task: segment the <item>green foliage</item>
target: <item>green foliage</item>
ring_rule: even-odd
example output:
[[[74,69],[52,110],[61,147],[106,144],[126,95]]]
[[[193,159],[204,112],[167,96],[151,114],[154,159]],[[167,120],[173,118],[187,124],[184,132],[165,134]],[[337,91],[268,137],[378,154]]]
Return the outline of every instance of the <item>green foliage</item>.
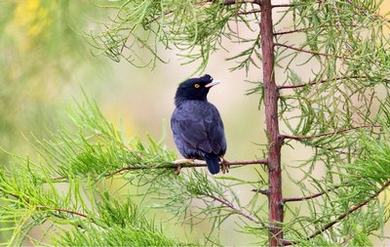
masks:
[[[294,225],[294,231],[288,232],[294,235],[293,239],[300,239],[299,243],[305,245],[301,240],[309,236],[308,227],[312,226],[316,226],[316,230],[335,220],[339,216],[345,214],[355,206],[364,203],[365,208],[359,211],[354,211],[347,214],[346,220],[338,222],[337,228],[332,231],[326,231],[322,234],[306,243],[309,246],[332,244],[341,244],[346,240],[353,246],[366,246],[371,244],[369,237],[371,233],[381,228],[389,219],[389,208],[390,204],[388,200],[383,201],[378,198],[377,193],[388,187],[390,182],[389,175],[390,147],[386,140],[379,140],[372,136],[365,134],[361,134],[359,144],[363,151],[355,161],[350,164],[340,163],[329,169],[325,178],[321,179],[308,174],[308,181],[321,193],[325,192],[325,195],[305,202],[310,211],[311,216],[305,217],[298,217],[289,223],[288,227]],[[294,214],[298,214],[292,206],[287,209]],[[306,194],[305,190],[302,185],[303,193]]]
[[[17,147],[19,151],[26,149],[25,141],[21,133],[28,133],[33,132],[38,135],[44,135],[50,126],[55,126],[63,119],[53,110],[60,107],[63,88],[79,82],[80,78],[100,67],[103,63],[98,59],[92,59],[88,46],[82,34],[89,23],[89,18],[98,16],[101,11],[88,0],[75,1],[63,0],[56,1],[46,0],[27,0],[23,1],[0,1],[0,30],[1,34],[0,41],[0,86],[1,90],[0,97],[0,132],[1,138],[0,145],[10,151]],[[7,157],[0,155],[1,165],[6,165]],[[48,125],[41,125],[42,121],[47,121]],[[95,78],[90,76],[91,81]]]
[[[56,244],[62,246],[168,246],[189,245],[176,242],[170,239],[163,234],[162,230],[155,227],[154,222],[149,221],[140,210],[138,206],[134,205],[131,201],[119,202],[112,198],[110,198],[108,193],[104,193],[102,200],[97,206],[97,211],[100,217],[99,221],[96,225],[88,224],[83,224],[69,232],[66,232],[61,238],[57,239]]]
[[[129,147],[125,144],[119,131],[103,117],[95,103],[87,100],[84,106],[78,105],[77,109],[71,115],[72,120],[79,127],[78,136],[64,130],[52,135],[52,139],[37,140],[43,162],[35,163],[29,160],[17,158],[12,169],[6,170],[1,170],[0,177],[1,210],[0,223],[10,226],[1,229],[10,233],[11,238],[7,240],[6,245],[22,245],[23,241],[31,238],[30,231],[40,225],[49,223],[53,226],[46,231],[59,231],[63,232],[54,242],[60,245],[88,245],[99,246],[103,245],[122,246],[165,246],[188,245],[169,238],[151,221],[145,217],[144,213],[129,199],[121,201],[111,198],[108,191],[102,192],[96,190],[96,186],[103,180],[110,178],[123,168],[128,169],[134,169],[134,176],[147,169],[156,169],[163,164],[170,163],[174,156],[162,146],[150,139],[150,145],[146,145],[138,141],[131,141]],[[154,180],[153,172],[149,172],[141,177],[150,181]],[[63,182],[67,183],[67,192],[63,193],[59,191]],[[36,244],[43,244],[47,240],[31,239]],[[69,232],[61,226],[70,225],[72,230]]]
[[[123,0],[105,7],[115,9],[116,13],[111,22],[105,26],[103,31],[91,35],[92,45],[102,51],[113,60],[118,62],[123,59],[136,66],[153,66],[157,60],[164,62],[158,53],[162,45],[164,49],[177,49],[181,51],[179,55],[187,59],[184,64],[200,61],[197,71],[203,70],[207,64],[210,54],[220,49],[224,49],[222,43],[224,39],[238,41],[253,42],[240,36],[231,21],[247,24],[247,28],[251,29],[246,16],[239,14],[253,5],[242,3],[224,5],[223,1],[175,0],[165,0],[161,1],[145,0],[128,1]],[[255,64],[252,55],[260,56],[254,48],[258,48],[258,38],[250,48],[231,59],[244,58],[234,69],[244,68],[249,69],[249,64]],[[151,55],[149,62],[144,60],[145,55],[137,54],[137,47],[144,47]]]
[[[18,158],[12,170],[1,170],[0,178],[1,204],[0,222],[9,226],[1,229],[13,234],[6,244],[15,245],[22,244],[24,240],[31,238],[30,231],[40,225],[49,223],[53,226],[46,231],[58,231],[63,232],[54,239],[31,239],[35,244],[54,243],[61,245],[114,245],[157,246],[188,245],[168,237],[150,221],[135,203],[131,199],[119,200],[111,197],[108,188],[101,192],[95,188],[102,182],[109,180],[114,176],[121,176],[129,183],[138,186],[138,195],[142,195],[143,201],[153,200],[152,208],[165,209],[177,218],[197,224],[206,220],[213,223],[210,234],[214,232],[227,220],[232,217],[236,219],[238,229],[244,233],[256,236],[260,244],[266,244],[267,238],[258,236],[266,232],[268,224],[265,215],[266,201],[260,199],[261,194],[253,193],[252,199],[244,203],[236,192],[238,188],[256,189],[263,186],[263,180],[249,181],[239,177],[221,176],[216,179],[197,169],[184,172],[179,176],[175,175],[171,165],[175,156],[162,145],[150,139],[150,144],[146,145],[139,141],[127,141],[117,129],[105,119],[94,102],[87,100],[85,104],[79,104],[70,116],[79,129],[77,136],[66,131],[61,131],[50,140],[37,141],[43,162],[38,163]],[[311,216],[301,217],[293,207],[288,207],[286,211],[297,217],[285,225],[285,233],[288,238],[310,246],[320,243],[324,244],[340,234],[351,242],[359,245],[368,244],[368,234],[380,228],[389,217],[388,209],[376,198],[371,198],[388,180],[390,156],[390,146],[385,139],[379,139],[362,133],[360,145],[363,151],[359,157],[350,165],[340,164],[335,171],[329,170],[327,176],[322,181],[307,173],[307,178],[320,191],[330,191],[321,199],[307,201]],[[333,220],[335,216],[345,213],[353,206],[368,200],[367,207],[363,210],[354,212],[339,224],[338,230],[321,235],[307,242],[302,242],[314,226],[320,227]],[[68,188],[66,192],[59,192],[59,186],[65,182]],[[335,186],[337,180],[343,185],[335,190],[328,190]],[[65,230],[64,225],[71,225],[71,231]]]
[[[36,140],[38,150],[45,162],[44,168],[54,177],[62,178],[83,176],[107,176],[111,172],[115,170],[124,168],[129,169],[152,169],[163,165],[175,158],[174,153],[167,150],[153,139],[149,138],[149,145],[145,145],[138,138],[125,142],[121,133],[110,123],[106,120],[94,102],[87,100],[84,105],[78,105],[77,109],[69,114],[75,127],[78,128],[78,132],[65,131],[60,131],[52,134],[50,139]]]
[[[389,26],[386,17],[378,14],[379,4],[374,1],[323,1],[294,1],[275,24],[275,30],[282,21],[292,18],[294,28],[290,33],[302,33],[302,43],[292,44],[289,39],[275,31],[276,62],[275,73],[285,75],[278,83],[280,95],[279,116],[290,133],[282,136],[285,143],[293,148],[297,141],[313,152],[297,166],[285,165],[283,170],[289,175],[292,169],[301,170],[305,177],[290,176],[290,180],[307,196],[295,200],[284,197],[285,221],[281,223],[287,243],[303,246],[366,246],[371,244],[370,237],[389,220],[389,201],[380,199],[380,194],[390,187],[390,146],[387,140],[390,134],[389,116],[390,106],[388,87],[390,66],[389,37],[384,31]],[[12,233],[4,244],[20,245],[29,239],[37,244],[80,245],[168,245],[188,245],[187,240],[168,236],[138,208],[146,205],[156,210],[166,210],[176,219],[191,226],[205,221],[211,223],[202,244],[210,244],[226,222],[234,222],[237,232],[251,236],[258,245],[267,245],[269,225],[267,214],[268,203],[261,193],[253,193],[247,198],[242,198],[240,191],[259,191],[265,193],[269,185],[260,166],[253,167],[254,181],[236,176],[222,176],[212,177],[199,168],[189,169],[183,168],[180,176],[175,175],[174,152],[167,150],[163,143],[150,137],[144,142],[137,138],[127,138],[106,120],[94,102],[87,99],[84,104],[79,104],[70,116],[78,131],[64,130],[51,134],[48,138],[36,140],[40,161],[17,159],[14,168],[0,171],[0,223],[7,225],[0,230]],[[114,9],[116,14],[101,33],[91,35],[93,45],[117,62],[122,58],[137,66],[145,66],[163,60],[157,53],[161,45],[166,49],[179,48],[189,62],[201,61],[198,70],[204,69],[211,54],[222,47],[222,41],[233,39],[242,42],[242,51],[230,58],[238,63],[233,69],[248,69],[259,66],[261,38],[252,28],[258,21],[258,8],[249,1],[228,5],[225,1],[127,0],[111,2],[105,7]],[[121,178],[127,188],[137,190],[129,195],[132,199],[120,200],[112,198],[109,184],[115,178]],[[60,232],[55,240],[43,237],[39,240],[32,239],[31,229],[48,224],[47,231]],[[297,67],[310,65],[315,66],[307,82],[298,74]],[[252,32],[254,37],[243,37],[231,26],[238,22]],[[134,53],[138,45],[153,55],[150,61],[142,61],[143,54]],[[262,103],[264,87],[261,82],[257,83],[248,93],[260,93]],[[321,168],[323,172],[319,175],[314,171]]]

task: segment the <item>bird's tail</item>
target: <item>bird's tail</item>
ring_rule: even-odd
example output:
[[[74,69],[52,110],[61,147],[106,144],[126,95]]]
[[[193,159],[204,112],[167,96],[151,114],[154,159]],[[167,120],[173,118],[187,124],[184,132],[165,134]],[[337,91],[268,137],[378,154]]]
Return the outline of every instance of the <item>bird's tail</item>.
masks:
[[[206,154],[205,156],[205,160],[208,166],[208,169],[210,173],[214,175],[214,174],[218,174],[220,171],[220,165],[219,163],[220,159],[218,155],[214,154]]]

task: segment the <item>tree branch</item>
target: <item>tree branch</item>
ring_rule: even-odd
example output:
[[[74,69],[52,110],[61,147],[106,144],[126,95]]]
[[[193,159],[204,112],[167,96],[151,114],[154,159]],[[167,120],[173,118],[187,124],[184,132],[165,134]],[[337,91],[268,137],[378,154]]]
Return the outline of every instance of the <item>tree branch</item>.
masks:
[[[225,5],[229,6],[227,5],[241,4],[245,3],[260,4],[259,1],[260,0],[224,0],[222,4]],[[216,3],[220,1],[216,0],[209,0],[206,2],[209,2]]]
[[[131,165],[120,168],[116,170],[103,175],[105,177],[110,177],[119,174],[123,172],[139,170],[165,169],[189,168],[203,167],[207,167],[207,166],[206,162],[202,161],[196,161],[192,163],[188,163],[178,164],[168,162],[164,165],[152,166],[154,165],[150,164],[143,166],[137,166]],[[227,165],[230,166],[235,166],[240,167],[238,166],[254,165],[258,164],[267,165],[268,161],[266,159],[260,160],[249,160],[229,161],[224,159],[224,160],[221,164]],[[66,182],[67,177],[63,176],[59,176],[57,177],[53,177],[52,180],[57,181],[62,181]]]
[[[222,4],[227,6],[236,4],[249,3],[258,4],[258,0],[224,0],[224,1]],[[161,15],[159,15],[152,19],[147,22],[146,25],[148,25],[154,22],[163,16],[166,16],[172,14],[174,11],[171,10],[166,12]],[[243,15],[257,13],[261,11],[259,10],[251,10],[253,11],[244,12],[240,12],[239,15]],[[217,0],[208,0],[205,2],[201,2],[198,4],[216,3],[219,1]],[[123,46],[122,49],[123,51],[123,48],[126,46]],[[127,43],[125,42],[124,42],[125,44]],[[131,32],[133,31],[132,29]]]
[[[256,9],[252,10],[243,12],[239,12],[238,15],[246,15],[259,13],[262,11],[258,9]]]
[[[169,163],[167,165],[155,166],[156,167],[150,166],[141,166],[139,167],[129,166],[121,168],[106,175],[107,177],[115,175],[125,171],[137,170],[154,169],[168,169],[185,168],[206,167],[208,167],[207,166],[206,162],[202,161],[198,162],[181,164]],[[260,164],[267,165],[268,161],[264,159],[262,160],[249,160],[233,161],[229,161],[225,160],[224,159],[223,164],[231,166],[240,166],[251,165]]]
[[[91,219],[90,217],[85,214],[84,214],[80,212],[74,211],[69,209],[59,208],[51,208],[44,206],[37,206],[38,209],[42,209],[51,211],[55,211],[59,212],[68,213],[74,215],[76,215],[83,218],[90,219]]]
[[[263,189],[252,189],[252,192],[254,192],[262,194],[268,196],[269,192],[269,190]]]
[[[43,206],[39,205],[35,207],[38,209],[42,209],[52,211],[62,212],[67,213],[74,215],[76,215],[83,218],[92,219],[86,215],[80,212],[74,211],[70,209],[58,208],[50,208],[46,206]],[[4,194],[9,195],[16,198],[18,200],[22,200],[22,199],[20,196],[14,193],[6,191],[2,189],[1,190]],[[23,200],[27,202],[28,203],[30,203],[30,199],[26,198],[23,198]]]
[[[294,4],[276,4],[271,6],[273,7],[271,8],[286,8],[284,7],[289,8],[295,6]]]
[[[221,199],[213,195],[206,194],[205,196],[207,196],[227,207],[231,209],[236,213],[246,218],[251,221],[255,222],[255,223],[264,225],[264,223],[260,221],[253,216],[248,213],[243,211],[244,210],[239,209],[233,205],[233,204],[228,201]]]
[[[313,85],[325,83],[331,81],[336,81],[350,79],[367,79],[367,77],[365,76],[347,76],[343,77],[339,77],[331,79],[326,79],[318,81],[314,81],[306,83],[294,85],[290,85],[280,86],[278,88],[279,90],[288,89],[295,89]]]
[[[308,200],[316,198],[321,196],[329,192],[331,192],[345,185],[340,185],[336,186],[327,190],[314,194],[310,195],[311,196],[298,197],[284,198],[283,201],[284,203],[289,202],[295,202]]]
[[[298,141],[301,141],[310,140],[326,136],[330,136],[334,135],[351,131],[359,129],[368,128],[379,128],[382,126],[372,125],[362,125],[364,126],[350,127],[352,128],[343,129],[332,132],[326,133],[322,133],[317,135],[309,136],[300,136],[284,135],[280,136],[284,139],[290,139]]]
[[[284,44],[278,43],[274,43],[275,46],[283,47],[300,52],[311,54],[317,56],[334,57],[341,59],[343,59],[343,57],[331,54],[324,53],[312,51],[301,48],[299,48],[292,46]]]
[[[381,188],[381,189],[367,199],[359,204],[353,206],[346,212],[340,215],[334,220],[325,225],[320,229],[316,231],[312,234],[305,239],[308,240],[312,239],[331,228],[333,226],[354,212],[366,205],[371,201],[377,197],[382,192],[387,189],[390,185],[390,181],[389,179]],[[283,243],[285,245],[293,245],[298,244],[298,241],[294,241],[284,240]]]
[[[275,36],[289,34],[293,33],[306,31],[307,30],[312,28],[310,27],[308,28],[303,28],[291,30],[285,31],[274,32],[273,35]]]

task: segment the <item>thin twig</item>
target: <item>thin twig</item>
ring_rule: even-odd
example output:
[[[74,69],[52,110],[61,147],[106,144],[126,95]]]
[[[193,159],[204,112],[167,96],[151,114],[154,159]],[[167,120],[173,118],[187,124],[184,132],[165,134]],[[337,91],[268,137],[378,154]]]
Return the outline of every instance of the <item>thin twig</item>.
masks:
[[[240,209],[236,207],[231,203],[225,200],[219,198],[213,195],[206,194],[208,195],[205,196],[207,196],[227,207],[231,209],[236,213],[246,218],[251,221],[255,222],[255,223],[264,225],[264,223],[259,221],[260,220],[255,219],[254,216],[251,215]]]
[[[254,192],[262,194],[268,196],[269,194],[269,190],[267,189],[252,189],[252,192]]]
[[[271,8],[286,8],[284,7],[289,8],[295,6],[294,4],[276,4],[271,6],[273,7]]]
[[[198,162],[188,163],[181,164],[169,163],[167,165],[155,166],[141,166],[137,167],[133,166],[129,166],[121,168],[106,175],[108,177],[118,174],[125,171],[139,170],[156,169],[175,169],[179,167],[180,165],[180,168],[188,168],[203,167],[207,167],[207,166],[206,162],[202,161]],[[229,161],[225,160],[224,159],[223,164],[231,166],[239,166],[250,165],[261,164],[265,165],[267,164],[267,160],[249,160],[233,161]]]
[[[309,136],[300,136],[284,135],[280,136],[284,139],[290,139],[298,141],[301,141],[310,140],[327,136],[337,135],[338,134],[355,130],[359,129],[368,128],[379,128],[382,126],[374,125],[365,125],[361,126],[358,126],[345,129],[338,130],[333,132],[326,133],[322,133],[317,135]]]
[[[381,188],[381,189],[364,201],[358,204],[353,206],[346,212],[340,215],[334,220],[325,225],[320,229],[316,231],[305,239],[306,240],[310,240],[331,228],[333,226],[348,216],[352,213],[366,205],[371,201],[376,198],[377,198],[380,193],[387,189],[390,185],[390,181],[389,179]],[[298,244],[298,241],[295,241],[283,240],[283,245],[293,245]]]
[[[55,208],[53,209],[46,206],[41,206],[39,205],[35,207],[38,209],[42,209],[54,211],[63,212],[79,216],[81,217],[91,219],[87,215],[80,212],[74,211],[69,209],[59,208]],[[22,199],[22,197],[18,195],[11,192],[8,192],[4,190],[1,190],[3,193],[11,196],[16,198],[16,199],[20,200]],[[23,198],[23,199],[28,203],[31,201],[27,198]]]
[[[255,4],[260,4],[259,1],[260,0],[224,0],[222,4],[229,6],[227,5],[242,4],[248,3]],[[206,3],[215,3],[219,1],[216,0],[207,0]]]
[[[51,208],[44,206],[37,206],[38,209],[42,209],[52,211],[62,212],[72,214],[72,215],[76,215],[83,218],[90,219],[90,217],[85,214],[81,213],[82,212],[74,211],[69,209],[59,208]]]
[[[224,0],[224,3],[222,4],[227,5],[239,4],[246,3],[259,4],[259,1],[257,0]]]
[[[336,186],[327,190],[314,194],[310,195],[311,196],[298,197],[284,198],[283,200],[284,204],[286,202],[295,202],[308,200],[316,198],[333,191],[341,187],[345,186],[347,185],[340,185]]]
[[[275,46],[283,47],[300,52],[311,54],[317,56],[334,57],[341,59],[343,59],[343,57],[331,54],[324,53],[308,50],[301,48],[296,47],[289,45],[278,43],[274,43]]]
[[[291,30],[285,31],[274,32],[273,35],[275,36],[289,34],[298,32],[302,32],[312,28],[313,27],[309,27],[307,28],[303,28]]]
[[[341,77],[326,79],[318,81],[313,81],[311,82],[294,85],[290,85],[280,86],[278,88],[279,90],[288,89],[293,89],[300,88],[308,86],[316,85],[317,84],[322,84],[331,81],[336,81],[350,79],[367,79],[367,77],[365,76],[344,76],[346,77]]]
[[[207,167],[207,166],[206,162],[202,161],[194,161],[196,162],[179,164],[171,163],[167,163],[164,165],[153,166],[153,164],[143,165],[145,166],[139,166],[131,165],[120,168],[114,171],[108,173],[103,176],[105,177],[109,177],[128,171],[142,170],[163,169],[167,169],[188,168],[203,167]],[[240,166],[260,164],[265,165],[268,163],[266,159],[260,160],[246,160],[232,161],[228,161],[224,159],[222,164],[230,166]],[[51,178],[52,180],[62,182],[66,182],[67,177],[63,176],[59,176]]]
[[[281,35],[294,33],[299,32],[303,32],[311,29],[315,29],[317,32],[319,28],[322,29],[335,27],[332,25],[320,25],[318,26],[312,26],[296,29],[285,31],[283,31],[275,32],[274,35],[275,36]],[[358,27],[357,25],[353,25],[352,23],[351,27]]]
[[[252,14],[259,13],[262,11],[258,9],[253,9],[255,10],[247,11],[239,12],[238,15],[247,15]]]

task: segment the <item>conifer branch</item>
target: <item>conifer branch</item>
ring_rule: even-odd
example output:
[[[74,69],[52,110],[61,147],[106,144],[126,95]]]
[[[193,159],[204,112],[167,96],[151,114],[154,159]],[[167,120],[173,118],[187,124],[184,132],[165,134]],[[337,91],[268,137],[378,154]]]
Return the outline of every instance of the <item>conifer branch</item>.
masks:
[[[78,216],[83,218],[90,219],[91,219],[90,217],[85,214],[71,209],[61,208],[51,208],[47,206],[38,205],[34,207],[38,208],[36,209],[44,210],[60,212],[66,213]],[[5,189],[0,189],[0,192],[1,190],[3,194],[11,196],[19,200],[22,200],[22,198],[18,195],[14,193],[3,190]],[[30,199],[26,198],[23,198],[23,201],[30,203]]]
[[[300,32],[303,32],[308,30],[312,28],[310,27],[306,28],[295,29],[286,31],[284,31],[274,32],[273,35],[276,36],[284,35],[289,34]]]
[[[153,166],[153,164],[149,164],[140,166],[135,165],[131,165],[123,167],[111,172],[106,173],[103,177],[111,177],[120,173],[141,170],[166,169],[172,169],[174,170],[180,168],[188,168],[207,167],[206,162],[197,160],[192,163],[185,163],[181,164],[169,163],[162,165],[157,165]],[[267,159],[259,160],[248,160],[228,161],[225,158],[221,164],[238,167],[250,165],[257,165],[255,164],[267,165],[268,163]],[[64,176],[52,177],[51,180],[58,182],[66,182],[67,178]]]
[[[273,7],[271,8],[288,8],[296,6],[297,5],[291,4],[276,4],[271,6]]]
[[[90,217],[83,213],[76,211],[70,210],[72,209],[60,208],[51,208],[44,206],[37,206],[37,209],[41,209],[50,211],[54,211],[59,212],[66,213],[78,216],[82,218],[88,219],[92,219]]]
[[[356,130],[363,129],[377,128],[381,128],[381,126],[377,125],[362,125],[364,126],[359,126],[343,129],[338,130],[333,132],[326,133],[322,133],[317,135],[307,136],[300,136],[284,135],[280,136],[284,139],[289,139],[299,141],[305,141],[323,137],[336,135],[339,134]]]
[[[314,238],[332,227],[336,224],[340,222],[354,212],[366,205],[373,200],[378,197],[379,194],[387,189],[390,185],[390,180],[389,180],[374,194],[362,202],[358,204],[353,206],[346,212],[340,215],[334,220],[325,225],[306,238],[305,239],[305,240],[309,240]],[[283,244],[287,246],[288,245],[294,245],[300,243],[297,241],[293,241],[283,240]]]
[[[311,54],[315,56],[333,57],[339,58],[340,59],[344,59],[343,57],[331,54],[324,53],[320,52],[313,51],[304,49],[305,48],[300,48],[289,45],[278,43],[274,43],[275,46],[283,47],[289,49],[294,50],[300,52]]]
[[[124,172],[128,171],[137,170],[159,169],[169,169],[186,168],[207,167],[207,166],[206,162],[202,161],[196,161],[193,163],[186,163],[182,164],[168,163],[167,165],[155,166],[129,166],[121,168],[106,175],[108,177]],[[267,160],[249,160],[233,161],[229,161],[225,160],[224,159],[223,164],[231,166],[240,166],[253,165],[258,164],[267,165]]]
[[[231,5],[241,3],[246,3],[259,4],[259,0],[224,0],[224,4],[227,5]]]
[[[269,192],[269,190],[263,189],[252,189],[252,192],[254,192],[262,194],[268,196]]]
[[[241,4],[246,3],[259,4],[259,0],[224,0],[223,3],[224,5],[228,5]],[[206,2],[211,2],[216,3],[214,2],[219,2],[219,0],[209,0]]]
[[[284,198],[283,201],[284,203],[289,202],[296,202],[308,200],[314,199],[328,193],[329,192],[331,192],[341,187],[345,186],[347,185],[340,185],[336,186],[327,190],[317,193],[308,196],[300,197],[296,197]]]
[[[287,85],[279,86],[278,88],[279,90],[290,89],[295,89],[314,85],[321,84],[332,81],[336,81],[352,79],[366,79],[369,77],[363,76],[345,76],[343,77],[339,77],[331,79],[326,79],[318,81],[314,81],[306,83],[299,84],[293,85]]]
[[[253,10],[242,12],[237,13],[240,15],[246,15],[259,13],[262,11],[258,9],[255,9]]]
[[[213,195],[209,195],[207,194],[205,195],[216,201],[229,208],[234,212],[257,224],[265,225],[264,224],[264,223],[258,220],[253,216],[247,212],[244,211],[236,207],[230,202],[226,200],[219,198]]]

